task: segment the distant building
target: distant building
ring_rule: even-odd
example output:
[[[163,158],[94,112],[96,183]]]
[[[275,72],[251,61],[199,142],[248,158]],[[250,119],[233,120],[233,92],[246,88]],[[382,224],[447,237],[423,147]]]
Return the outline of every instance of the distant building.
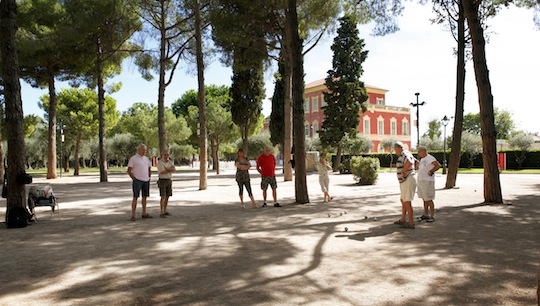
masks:
[[[359,114],[360,122],[358,127],[358,131],[368,136],[373,143],[373,147],[372,152],[382,152],[387,151],[382,147],[381,140],[388,138],[394,138],[404,143],[407,148],[411,148],[411,123],[410,108],[406,107],[399,107],[386,105],[385,95],[388,90],[372,86],[365,84],[369,98],[367,112]],[[315,137],[321,128],[324,117],[324,113],[322,109],[325,104],[323,92],[328,91],[324,79],[306,84],[305,91],[305,129],[306,137]],[[268,118],[265,122],[264,128],[268,129]]]

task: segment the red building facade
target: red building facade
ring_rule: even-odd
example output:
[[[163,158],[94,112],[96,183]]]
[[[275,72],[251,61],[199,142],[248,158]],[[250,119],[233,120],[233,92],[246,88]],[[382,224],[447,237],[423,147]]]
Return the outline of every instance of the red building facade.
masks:
[[[385,95],[388,90],[366,85],[369,100],[366,112],[359,114],[360,118],[360,123],[358,127],[358,131],[366,135],[374,143],[371,152],[384,152],[389,150],[382,147],[382,140],[390,138],[402,141],[407,149],[411,149],[411,121],[410,108],[393,106],[386,105]],[[322,108],[325,104],[324,99],[323,92],[328,91],[325,85],[325,80],[323,79],[306,84],[305,93],[305,125],[306,137],[312,138],[316,137],[321,128],[325,116]],[[264,123],[264,130],[268,129],[269,123],[268,117]]]
[[[388,90],[366,85],[367,92],[369,97],[367,112],[359,114],[360,122],[358,127],[358,131],[368,136],[373,143],[372,152],[384,152],[385,150],[381,144],[382,140],[388,138],[396,139],[403,142],[407,148],[411,148],[411,121],[410,108],[406,107],[386,106],[385,95]],[[327,90],[324,79],[306,84],[305,93],[305,117],[306,137],[315,137],[321,128],[324,117],[324,112],[321,108],[325,105],[323,93]]]

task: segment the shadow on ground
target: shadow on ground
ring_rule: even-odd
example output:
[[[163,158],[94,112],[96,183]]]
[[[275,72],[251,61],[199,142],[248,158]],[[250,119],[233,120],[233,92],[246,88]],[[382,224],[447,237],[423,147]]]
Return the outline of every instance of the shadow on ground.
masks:
[[[171,217],[128,222],[127,208],[130,195],[130,185],[125,182],[85,183],[55,187],[64,203],[77,203],[92,199],[103,203],[79,205],[67,204],[58,218],[40,210],[40,222],[23,229],[14,230],[0,229],[1,245],[0,304],[8,304],[21,298],[41,304],[200,305],[273,305],[279,304],[368,305],[415,305],[428,304],[451,305],[475,304],[490,305],[533,305],[539,256],[540,184],[530,185],[530,193],[511,197],[512,205],[488,205],[463,202],[441,209],[434,224],[419,224],[415,230],[404,230],[391,223],[399,217],[396,203],[395,191],[377,193],[363,185],[358,190],[363,196],[341,196],[331,205],[316,203],[301,205],[289,204],[282,209],[240,209],[235,201],[179,200],[171,203]],[[230,177],[213,178],[213,186],[232,186]],[[440,198],[452,198],[460,190],[439,190]],[[179,192],[192,191],[194,186],[187,184]],[[293,203],[293,198],[284,198],[284,203]]]

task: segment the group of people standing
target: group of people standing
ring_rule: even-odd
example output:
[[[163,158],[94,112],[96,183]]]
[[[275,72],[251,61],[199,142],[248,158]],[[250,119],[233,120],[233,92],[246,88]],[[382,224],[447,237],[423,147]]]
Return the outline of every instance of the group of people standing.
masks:
[[[420,161],[415,158],[412,153],[405,149],[403,143],[397,142],[394,147],[398,158],[396,163],[397,177],[400,184],[400,199],[402,206],[402,211],[401,218],[394,223],[404,228],[414,229],[415,227],[412,204],[416,191],[418,192],[418,196],[423,199],[424,205],[424,214],[418,219],[433,223],[435,210],[433,201],[435,197],[435,172],[442,167],[439,162],[431,155],[427,153],[427,149],[423,146],[418,147],[418,154]],[[416,179],[416,172],[418,172],[418,179]]]
[[[269,147],[265,147],[262,154],[257,158],[256,165],[257,170],[261,175],[261,187],[263,195],[263,203],[262,207],[267,207],[267,191],[269,185],[272,190],[272,195],[274,202],[274,207],[282,207],[277,201],[277,184],[275,176],[276,160]],[[251,166],[250,162],[247,158],[243,149],[239,149],[235,161],[235,165],[237,169],[236,178],[239,188],[239,195],[242,208],[246,207],[243,200],[243,189],[245,187],[251,200],[252,208],[258,208],[254,200],[250,182],[249,170]],[[317,168],[319,175],[319,180],[324,197],[324,202],[330,202],[332,199],[329,194],[329,180],[328,171],[332,169],[326,160],[326,154],[322,153],[317,164]]]
[[[147,149],[146,145],[142,144],[137,147],[137,154],[131,157],[128,163],[128,168],[127,172],[132,180],[132,186],[133,196],[131,208],[131,221],[136,221],[136,211],[138,199],[142,194],[142,213],[141,217],[144,219],[149,218],[154,218],[146,212],[147,199],[149,196],[151,174],[151,169],[152,165],[149,159],[145,154]],[[176,170],[174,164],[169,158],[169,151],[165,150],[161,152],[161,157],[157,164],[158,172],[158,186],[160,194],[160,217],[164,218],[170,215],[167,209],[169,197],[172,196],[172,175]]]
[[[427,151],[425,147],[418,147],[419,162],[405,147],[403,143],[397,142],[394,147],[398,158],[396,163],[397,175],[400,187],[400,199],[402,206],[401,219],[393,223],[400,225],[405,228],[414,229],[415,225],[412,204],[416,191],[424,203],[424,214],[418,219],[434,222],[435,173],[442,165],[431,155]],[[146,210],[147,200],[149,194],[152,163],[145,154],[147,149],[145,145],[141,143],[137,148],[137,153],[129,160],[127,173],[132,179],[133,198],[131,208],[131,221],[135,221],[138,198],[142,195],[142,218],[153,218]],[[282,207],[277,201],[277,184],[275,174],[276,160],[269,147],[265,147],[261,155],[257,158],[256,167],[261,176],[261,187],[264,201],[262,207],[267,207],[267,192],[269,185],[272,191],[273,207]],[[169,158],[169,150],[164,150],[157,165],[158,171],[158,184],[160,195],[160,217],[164,218],[170,215],[167,209],[169,197],[172,196],[172,183],[171,178],[176,169],[173,163]],[[250,181],[250,176],[249,172],[251,165],[243,149],[238,149],[235,165],[237,169],[235,177],[239,188],[239,196],[242,208],[245,208],[243,194],[245,188],[251,201],[252,208],[259,208],[254,199]],[[326,154],[322,153],[316,165],[319,176],[319,181],[324,197],[324,202],[331,202],[332,198],[329,194],[329,180],[328,171],[332,170],[326,159]],[[418,179],[415,178],[418,171]]]

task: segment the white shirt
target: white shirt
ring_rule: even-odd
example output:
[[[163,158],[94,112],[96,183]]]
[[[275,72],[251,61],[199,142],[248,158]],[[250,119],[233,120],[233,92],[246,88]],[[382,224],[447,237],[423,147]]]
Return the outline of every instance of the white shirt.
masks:
[[[431,176],[430,177],[429,172],[436,166],[432,163],[437,161],[436,158],[429,154],[428,153],[425,157],[421,158],[419,165],[418,172],[418,180],[421,181],[435,181],[435,175]]]
[[[161,179],[171,179],[172,175],[171,171],[164,174],[161,174],[162,171],[166,170],[166,168],[170,168],[174,166],[173,162],[170,159],[166,161],[163,158],[159,160],[157,165],[158,173],[158,177]]]
[[[150,167],[151,169],[151,164],[149,158],[146,156],[142,156],[138,154],[132,156],[129,161],[128,164],[128,168],[131,168],[131,172],[136,179],[145,182],[150,181],[149,170]]]

